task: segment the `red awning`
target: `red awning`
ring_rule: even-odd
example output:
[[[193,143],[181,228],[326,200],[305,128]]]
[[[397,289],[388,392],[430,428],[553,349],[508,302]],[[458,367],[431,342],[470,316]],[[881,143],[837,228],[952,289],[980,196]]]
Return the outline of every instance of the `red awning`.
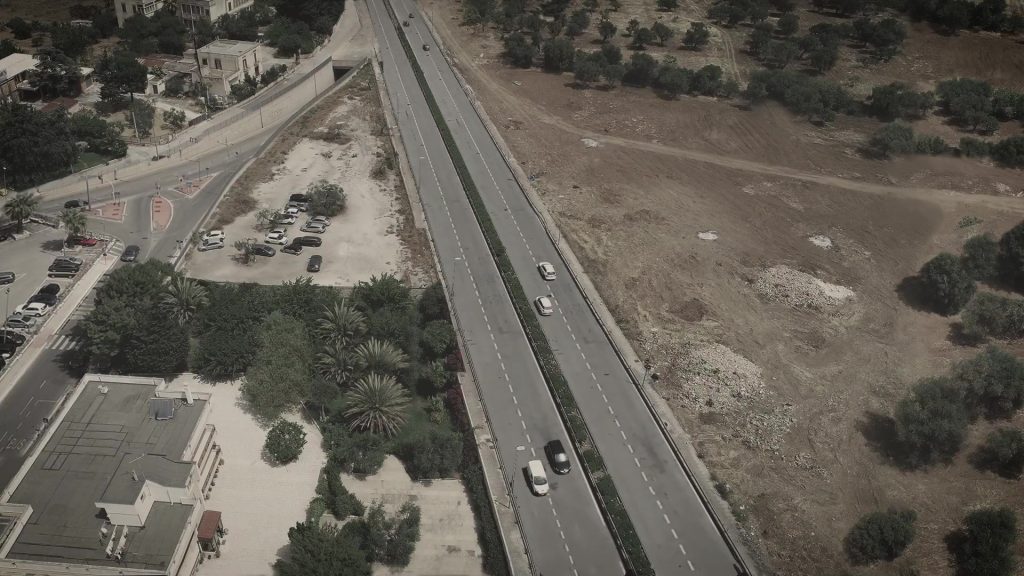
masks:
[[[198,539],[202,541],[212,541],[221,525],[221,511],[206,510],[202,515],[198,530]]]

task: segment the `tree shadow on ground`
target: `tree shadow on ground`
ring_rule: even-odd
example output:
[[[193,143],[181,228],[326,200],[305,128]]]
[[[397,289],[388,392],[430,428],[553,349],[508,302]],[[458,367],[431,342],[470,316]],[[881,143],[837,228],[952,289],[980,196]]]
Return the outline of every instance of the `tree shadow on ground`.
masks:
[[[933,312],[926,295],[923,283],[919,276],[913,275],[904,278],[896,287],[896,292],[900,300],[905,304],[917,311],[926,312]]]
[[[48,251],[55,252],[62,250],[64,246],[64,239],[51,239],[45,241],[41,243],[41,247],[44,251]]]
[[[904,470],[914,469],[908,462],[906,449],[899,440],[896,429],[896,422],[892,417],[875,412],[869,411],[865,413],[864,418],[856,422],[855,426],[867,442],[869,448],[884,458],[890,463]]]

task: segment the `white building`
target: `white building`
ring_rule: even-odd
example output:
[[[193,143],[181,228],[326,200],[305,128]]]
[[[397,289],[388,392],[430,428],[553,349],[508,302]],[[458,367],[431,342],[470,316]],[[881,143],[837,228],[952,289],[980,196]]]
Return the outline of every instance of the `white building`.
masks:
[[[180,15],[185,21],[200,20],[214,21],[226,14],[233,13],[252,7],[254,0],[177,0]],[[133,15],[140,14],[150,17],[165,5],[170,3],[163,0],[115,0],[115,10],[119,27],[123,25],[125,20]]]

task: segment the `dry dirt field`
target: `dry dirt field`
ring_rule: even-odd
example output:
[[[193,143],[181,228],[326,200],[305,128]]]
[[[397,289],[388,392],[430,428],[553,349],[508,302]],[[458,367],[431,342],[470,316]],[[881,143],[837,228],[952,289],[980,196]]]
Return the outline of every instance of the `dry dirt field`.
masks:
[[[317,284],[349,287],[376,274],[391,273],[405,279],[411,286],[424,286],[431,281],[433,270],[424,233],[413,226],[408,198],[397,171],[385,167],[385,159],[394,154],[382,128],[384,122],[372,72],[367,67],[286,131],[258,162],[253,163],[233,186],[205,229],[224,229],[228,239],[225,248],[206,252],[190,251],[186,265],[191,276],[210,280],[275,284],[304,275],[311,276]],[[341,185],[347,196],[346,212],[332,218],[332,224],[322,236],[322,247],[305,247],[299,256],[280,252],[272,257],[257,257],[254,263],[242,264],[232,243],[250,237],[262,243],[269,228],[259,228],[255,213],[264,208],[283,209],[292,193],[304,192],[309,185],[322,179]],[[302,213],[295,224],[284,226],[290,238],[307,234],[299,230],[310,214]],[[320,273],[306,273],[306,262],[314,253],[324,257]]]
[[[978,353],[949,341],[952,320],[914,309],[902,302],[895,287],[941,249],[956,251],[965,238],[987,230],[998,235],[1024,218],[1024,174],[954,157],[923,157],[884,162],[863,159],[856,150],[864,135],[880,125],[871,119],[841,117],[831,125],[819,128],[771,104],[746,111],[734,103],[694,97],[667,103],[646,89],[575,90],[570,77],[508,68],[500,62],[500,39],[494,31],[461,27],[455,0],[424,2],[456,62],[527,173],[637,350],[649,351],[662,378],[658,385],[711,471],[731,488],[752,548],[772,575],[818,576],[847,570],[840,539],[862,513],[901,505],[918,511],[917,538],[896,566],[913,565],[923,576],[952,573],[943,539],[969,510],[980,505],[1006,505],[1024,513],[1022,485],[974,469],[966,460],[990,425],[974,424],[967,445],[953,464],[911,473],[890,465],[876,448],[878,416],[886,417],[914,380],[946,371],[952,362]],[[1013,87],[1023,81],[1024,50],[997,36],[967,33],[948,39],[915,24],[903,55],[876,69],[845,61],[833,74],[878,83],[897,78],[927,85],[959,71]],[[755,66],[740,50],[746,30],[719,32],[704,55],[673,50],[683,67],[712,62],[731,67],[742,77]],[[649,22],[658,16],[652,0],[625,0],[619,30],[632,15]],[[679,19],[702,19],[705,3],[679,9]],[[894,566],[850,569],[856,575],[889,575]],[[960,227],[964,216],[978,218],[981,223]]]

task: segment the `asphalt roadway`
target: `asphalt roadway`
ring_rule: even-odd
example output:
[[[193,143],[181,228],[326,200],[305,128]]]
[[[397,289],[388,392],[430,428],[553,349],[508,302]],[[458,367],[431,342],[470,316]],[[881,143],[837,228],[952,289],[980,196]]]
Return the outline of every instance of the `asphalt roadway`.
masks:
[[[370,12],[378,37],[379,56],[383,61],[383,72],[405,147],[414,167],[424,210],[459,326],[467,345],[467,352],[482,393],[499,454],[506,471],[537,574],[564,575],[623,574],[623,570],[614,545],[587,484],[576,466],[568,475],[556,476],[547,463],[542,446],[550,440],[560,439],[568,446],[568,439],[515,312],[437,128],[433,121],[390,20],[380,3],[370,3]],[[552,490],[545,497],[532,496],[522,470],[531,459],[544,460]]]
[[[540,319],[545,332],[640,537],[657,574],[697,574],[719,576],[735,576],[738,572],[733,555],[722,537],[583,296],[567,272],[554,243],[517,182],[433,38],[416,3],[410,0],[390,0],[397,15],[416,14],[404,30],[459,147],[528,297],[551,294],[555,303],[555,315]],[[545,282],[535,270],[538,262],[554,262],[560,273],[554,282]],[[399,63],[406,87],[416,88],[416,81],[408,64]],[[432,122],[428,109],[412,107],[421,124]],[[447,190],[462,192],[457,182]],[[539,540],[531,534],[527,535],[532,545]],[[539,541],[547,545],[550,541],[542,536]],[[430,51],[419,49],[426,43]]]

